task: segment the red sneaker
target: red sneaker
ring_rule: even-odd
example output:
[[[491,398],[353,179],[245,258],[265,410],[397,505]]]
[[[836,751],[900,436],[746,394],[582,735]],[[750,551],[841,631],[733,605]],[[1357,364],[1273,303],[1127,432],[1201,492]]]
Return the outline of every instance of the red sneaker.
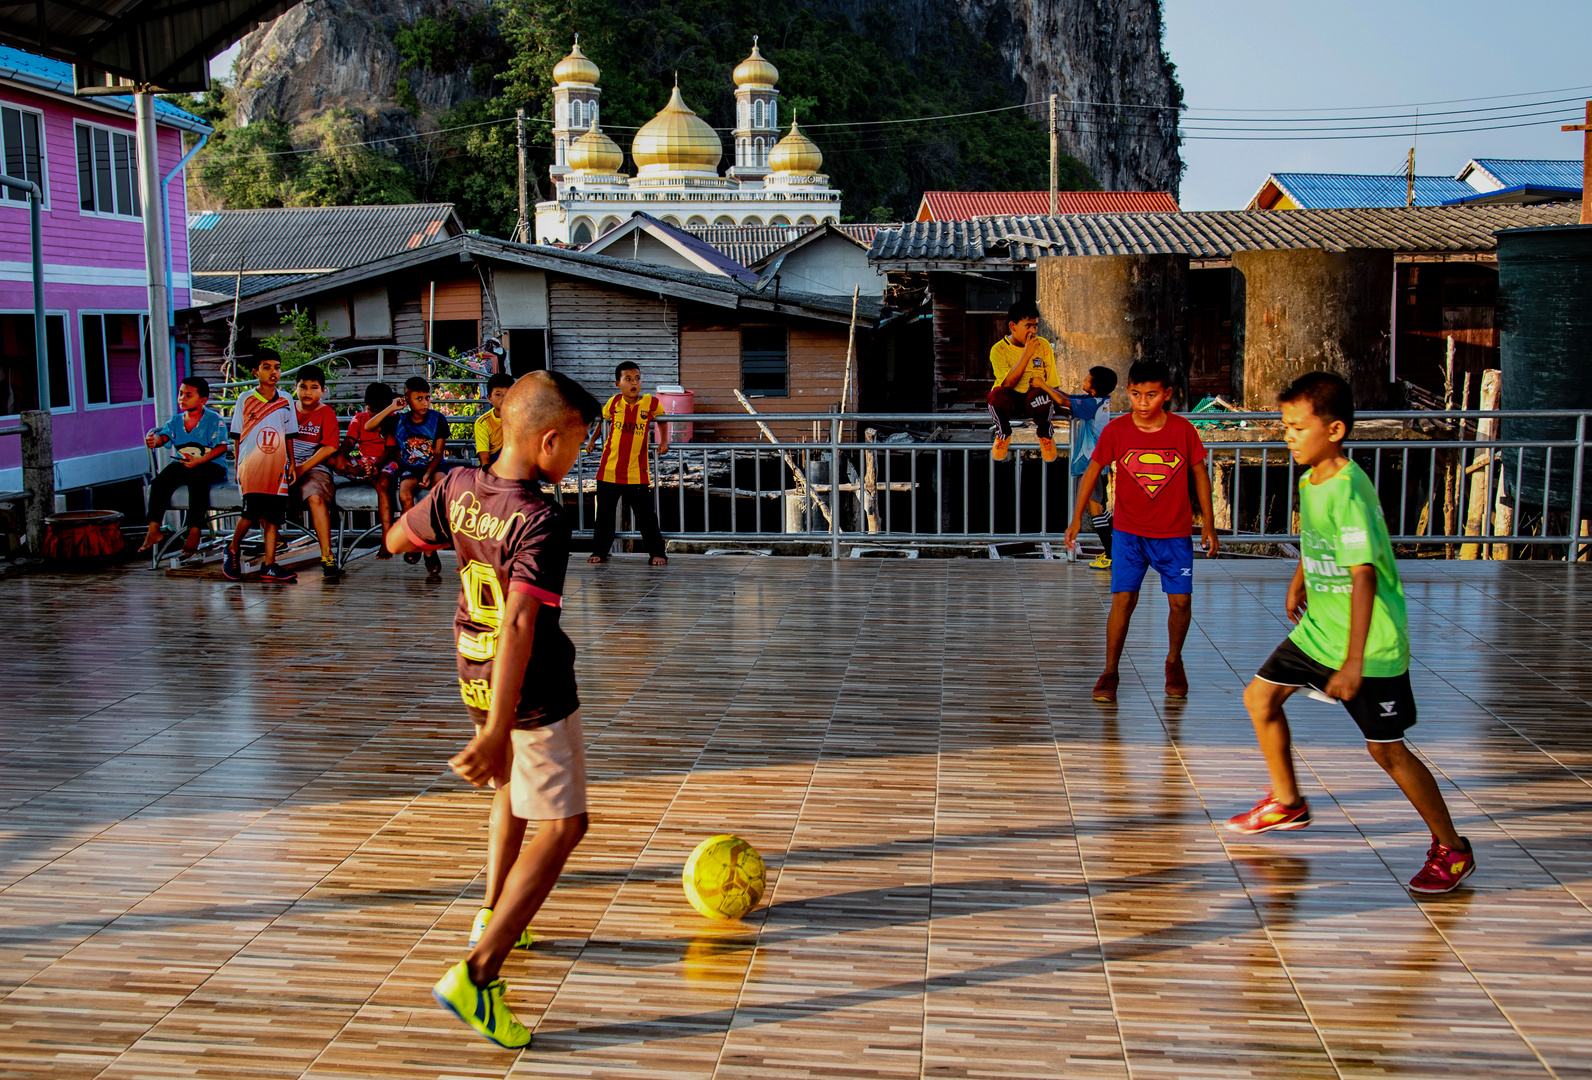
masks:
[[[1187,698],[1189,687],[1186,672],[1182,660],[1165,662],[1165,696],[1173,698]]]
[[[1116,703],[1117,695],[1120,679],[1118,674],[1101,674],[1092,692],[1092,700],[1101,703]]]
[[[1422,894],[1442,894],[1452,891],[1467,877],[1475,871],[1475,858],[1471,845],[1467,838],[1461,838],[1465,845],[1463,850],[1442,845],[1434,836],[1428,851],[1426,864],[1407,884],[1411,891]]]
[[[1287,808],[1268,791],[1250,811],[1230,818],[1225,825],[1228,830],[1244,834],[1255,834],[1276,830],[1293,830],[1303,828],[1310,824],[1311,818],[1307,801],[1302,798],[1296,808]]]

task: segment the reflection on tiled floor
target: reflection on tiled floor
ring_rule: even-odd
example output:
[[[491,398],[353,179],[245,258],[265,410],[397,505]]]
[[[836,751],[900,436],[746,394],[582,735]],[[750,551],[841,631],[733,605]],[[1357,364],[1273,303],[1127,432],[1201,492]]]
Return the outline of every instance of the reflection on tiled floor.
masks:
[[[658,571],[633,558],[572,567],[564,622],[577,644],[594,785],[594,827],[537,922],[538,946],[508,962],[511,1000],[537,1037],[520,1055],[490,1047],[432,1005],[428,985],[460,956],[480,892],[487,800],[445,770],[468,731],[455,690],[450,625],[457,584],[427,585],[416,567],[364,562],[342,583],[270,587],[162,577],[142,570],[0,581],[0,1076],[129,1078],[608,1077],[1592,1077],[1592,586],[1562,564],[1406,563],[1421,721],[1411,741],[1433,766],[1482,865],[1470,888],[1417,904],[1403,888],[1428,842],[1415,815],[1367,756],[1341,709],[1303,700],[1292,711],[1314,826],[1244,841],[1217,828],[1266,784],[1239,697],[1245,680],[1280,637],[1288,563],[1225,560],[1198,567],[1186,704],[1161,695],[1164,605],[1152,592],[1138,611],[1119,706],[1091,704],[1107,601],[1105,577],[1079,564],[682,557]],[[685,904],[677,874],[693,844],[720,830],[746,835],[769,861],[769,901],[741,924],[708,924]]]

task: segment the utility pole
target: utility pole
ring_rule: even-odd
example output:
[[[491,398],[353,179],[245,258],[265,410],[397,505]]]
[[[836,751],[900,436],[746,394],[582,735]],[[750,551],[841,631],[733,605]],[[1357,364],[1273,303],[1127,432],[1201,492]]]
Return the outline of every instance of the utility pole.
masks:
[[[517,133],[519,216],[516,227],[515,240],[521,243],[530,243],[529,230],[527,184],[527,151],[525,110],[520,107],[517,111]]]
[[[1049,213],[1053,216],[1058,214],[1058,181],[1059,153],[1057,119],[1057,94],[1052,92],[1049,96],[1050,173],[1049,194]],[[1589,117],[1592,117],[1592,105],[1589,105]]]
[[[1581,131],[1584,135],[1583,160],[1583,181],[1580,224],[1592,224],[1592,99],[1586,103],[1586,116],[1585,123],[1578,125],[1563,125],[1561,131]]]
[[[1406,198],[1406,207],[1413,207],[1415,180],[1415,150],[1413,145],[1408,153],[1406,168],[1407,191]]]
[[[162,189],[160,184],[157,133],[154,111],[154,92],[150,86],[134,86],[135,122],[137,147],[137,181],[145,247],[148,312],[146,324],[156,425],[163,424],[175,414],[175,370],[173,365],[171,336],[167,321],[169,302],[161,208]]]

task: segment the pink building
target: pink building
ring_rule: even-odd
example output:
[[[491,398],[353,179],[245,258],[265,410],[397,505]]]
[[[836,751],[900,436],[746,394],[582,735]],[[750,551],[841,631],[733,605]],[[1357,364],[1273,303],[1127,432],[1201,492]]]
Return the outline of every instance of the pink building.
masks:
[[[0,172],[41,183],[47,194],[42,217],[46,318],[57,491],[140,477],[149,466],[142,435],[156,423],[146,333],[148,306],[141,206],[138,201],[135,130],[131,98],[75,99],[70,65],[0,45]],[[25,197],[0,188],[0,425],[37,405],[28,205]],[[179,173],[167,187],[175,306],[182,309],[190,303],[184,178]],[[209,133],[203,121],[169,104],[156,102],[160,176],[174,169],[183,155],[182,132]],[[18,439],[0,439],[0,490],[22,488]],[[165,313],[156,313],[156,332],[165,327]]]

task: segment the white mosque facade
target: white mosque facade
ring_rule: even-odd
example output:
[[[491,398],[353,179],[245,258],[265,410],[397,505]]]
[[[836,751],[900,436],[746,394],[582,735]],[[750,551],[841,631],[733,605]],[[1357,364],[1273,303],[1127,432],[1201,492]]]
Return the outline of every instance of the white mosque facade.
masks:
[[[678,227],[791,225],[839,223],[841,192],[830,187],[819,148],[792,123],[784,138],[779,136],[778,70],[759,53],[755,38],[751,55],[734,69],[736,116],[734,163],[720,176],[723,147],[719,134],[687,106],[676,85],[665,108],[637,131],[630,148],[637,175],[624,173],[624,152],[600,129],[600,70],[580,50],[577,38],[571,53],[554,68],[554,163],[550,171],[556,198],[536,204],[533,236],[540,242],[584,245],[640,211]]]

